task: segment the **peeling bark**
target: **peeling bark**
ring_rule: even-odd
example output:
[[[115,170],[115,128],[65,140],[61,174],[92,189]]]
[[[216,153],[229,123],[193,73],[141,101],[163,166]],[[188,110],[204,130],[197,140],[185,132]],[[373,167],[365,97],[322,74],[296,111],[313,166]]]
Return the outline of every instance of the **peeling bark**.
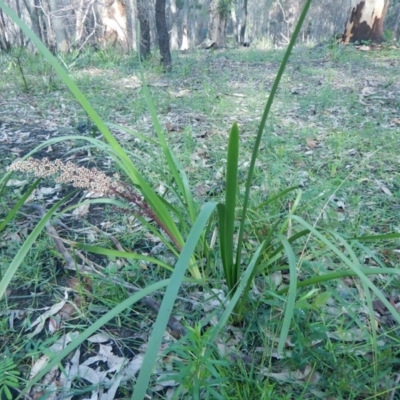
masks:
[[[370,41],[379,43],[383,41],[384,35],[383,25],[389,4],[389,0],[358,0],[356,1],[352,0],[352,6],[351,13],[346,25],[345,31],[342,37],[342,41],[345,43],[360,41]]]
[[[118,44],[122,46],[123,49],[127,49],[128,45],[126,21],[126,7],[123,1],[117,0],[108,0],[104,2],[104,7],[101,8],[101,20],[103,28],[103,35],[102,40],[105,46],[114,46]]]
[[[211,0],[210,9],[209,32],[209,38],[212,44],[210,47],[221,48],[225,47],[226,43],[226,35],[227,15],[221,11],[220,6],[220,0]]]
[[[52,22],[56,41],[55,45],[57,50],[58,51],[63,53],[68,52],[70,46],[67,35],[65,29],[65,25],[64,17],[66,13],[65,5],[62,0],[50,0],[50,5],[52,13]]]

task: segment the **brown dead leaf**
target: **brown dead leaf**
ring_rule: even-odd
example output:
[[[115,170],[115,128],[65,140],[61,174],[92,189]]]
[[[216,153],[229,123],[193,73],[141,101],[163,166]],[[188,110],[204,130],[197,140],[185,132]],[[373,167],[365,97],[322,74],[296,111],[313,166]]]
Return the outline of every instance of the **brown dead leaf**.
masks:
[[[36,328],[33,332],[28,335],[28,337],[32,338],[34,336],[40,333],[44,327],[45,324],[47,319],[54,316],[55,315],[63,308],[66,303],[68,296],[67,292],[65,290],[65,296],[63,300],[55,304],[45,312],[38,317],[31,325],[29,329],[30,329],[36,326]]]
[[[77,207],[72,213],[73,216],[78,219],[84,216],[89,213],[90,204],[84,204],[82,205]]]
[[[275,373],[269,372],[268,368],[264,368],[262,373],[264,376],[268,376],[282,382],[295,380],[309,382],[316,383],[320,380],[321,376],[319,373],[314,370],[315,369],[308,364],[303,371],[299,370],[292,371],[287,369],[279,373]]]
[[[189,95],[191,91],[187,89],[182,89],[177,92],[170,91],[169,94],[174,97],[179,98],[184,97]]]
[[[356,49],[362,51],[370,51],[371,49],[371,47],[366,45],[361,45],[359,46],[355,46]]]
[[[389,188],[386,188],[388,187],[384,185],[381,181],[377,180],[376,179],[376,183],[379,189],[383,191],[384,193],[390,197],[394,196],[393,195]]]
[[[393,124],[400,125],[400,118],[393,118],[390,122]]]
[[[312,149],[316,148],[318,146],[318,142],[310,138],[306,138],[306,142],[308,147]]]
[[[168,132],[182,132],[182,129],[177,126],[172,124],[172,123],[167,122],[165,125],[166,128]]]
[[[76,307],[69,303],[66,303],[63,307],[59,312],[58,314],[61,320],[64,321],[70,319],[72,316],[76,311]]]

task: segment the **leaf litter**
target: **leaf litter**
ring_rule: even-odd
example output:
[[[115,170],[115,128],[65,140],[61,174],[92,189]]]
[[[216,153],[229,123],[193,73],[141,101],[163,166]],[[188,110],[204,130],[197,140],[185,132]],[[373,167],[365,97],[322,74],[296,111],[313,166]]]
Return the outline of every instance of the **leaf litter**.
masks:
[[[387,160],[372,159],[359,183],[366,185],[365,189],[351,189],[365,195],[364,204],[369,203],[375,209],[382,196],[396,199],[398,195],[392,176],[383,174],[382,165],[387,167],[392,155],[390,149],[392,137],[399,132],[397,95],[400,89],[398,81],[385,88],[386,77],[381,73],[377,79],[375,69],[367,70],[363,77],[352,76],[344,81],[343,74],[348,68],[339,62],[314,59],[312,55],[309,64],[325,70],[309,77],[307,84],[295,85],[289,89],[290,102],[277,98],[273,118],[275,130],[266,148],[267,157],[259,165],[267,161],[271,155],[275,161],[286,154],[280,151],[280,139],[302,150],[293,156],[290,167],[296,164],[294,181],[306,190],[316,184],[316,174],[324,173],[328,159],[338,164],[337,169],[330,167],[329,175],[343,177],[359,163],[354,158],[368,157],[368,138],[352,140],[351,135],[357,131],[368,130],[378,117],[385,132],[377,146],[388,146]],[[193,152],[178,151],[199,197],[206,199],[216,182],[223,179],[223,159],[225,155],[226,130],[233,119],[242,124],[242,141],[250,139],[260,115],[259,100],[247,95],[250,91],[254,92],[262,85],[269,89],[271,85],[271,76],[265,77],[265,70],[274,70],[275,64],[268,61],[259,65],[232,59],[227,56],[215,61],[219,69],[223,64],[226,71],[234,71],[236,75],[229,78],[232,90],[218,89],[215,98],[211,92],[206,95],[215,103],[205,110],[192,110],[189,105],[198,91],[198,76],[202,74],[200,64],[187,79],[171,78],[155,81],[152,87],[165,93],[165,88],[174,87],[168,94],[177,101],[160,119],[168,131],[170,141],[176,149],[186,149],[194,144]],[[1,114],[0,138],[0,149],[12,159],[24,155],[42,140],[72,132],[77,113],[68,96],[59,97],[64,106],[58,110],[41,108],[41,93],[33,93],[35,108],[30,108],[24,97],[7,102]],[[54,369],[42,382],[55,389],[61,382],[65,389],[72,389],[74,378],[85,375],[90,383],[100,382],[102,377],[107,383],[107,388],[98,389],[102,399],[114,398],[123,379],[133,379],[141,365],[143,354],[139,349],[134,357],[124,357],[114,351],[116,341],[107,335],[89,338],[98,346],[96,355],[84,358],[85,347],[81,347],[64,366],[66,373]],[[142,229],[132,221],[126,225],[128,229],[117,231],[117,226],[107,214],[106,208],[100,208],[99,217],[95,219],[91,208],[77,207],[77,219],[68,218],[65,233],[75,236],[74,241],[85,240],[83,229],[87,218],[104,233],[113,227],[122,240],[125,234],[140,235]],[[70,319],[80,306],[67,310],[64,317],[58,315],[71,300],[65,299],[57,302],[38,317],[35,324],[38,335],[59,333],[62,325],[57,325],[56,321]],[[278,363],[274,371],[264,369],[261,373],[278,381],[297,380],[317,384],[323,374],[309,364],[301,369],[292,368],[279,370]],[[198,307],[203,315],[224,307],[224,292],[214,288],[210,293],[201,294],[203,301],[193,293],[192,307]],[[151,137],[153,130],[148,114],[133,120],[128,113],[120,112],[111,115],[112,122],[123,124]],[[133,142],[136,146],[135,156],[143,169],[156,152],[143,142],[133,140],[132,136],[116,129],[116,134],[126,146]],[[349,326],[344,332],[332,328],[325,337],[338,342],[367,342],[366,332]],[[344,191],[331,204],[336,210],[335,222],[342,223],[342,215],[347,214],[349,219],[355,218],[348,192]],[[47,185],[38,188],[32,199],[50,206],[63,195],[59,187]],[[333,104],[332,98],[323,93],[324,86],[338,94],[356,93],[358,105]],[[239,331],[232,338],[222,337],[219,346],[222,353],[229,354],[232,349],[243,343],[243,332]],[[48,147],[38,154],[57,158],[77,146],[73,142]],[[221,110],[216,106],[225,93],[230,94],[225,98],[232,98],[230,115],[221,118]],[[72,330],[60,337],[51,350],[57,352],[78,333]],[[146,250],[156,256],[166,251],[162,248],[155,250],[157,241],[146,240],[150,247]],[[333,320],[343,313],[339,304],[330,303]],[[32,368],[31,373],[41,369],[48,359],[43,355]],[[74,156],[85,164],[96,158],[85,153]],[[262,184],[267,192],[276,184],[271,176]],[[283,359],[291,359],[293,343],[289,341]],[[1,238],[6,244],[18,238],[8,233]],[[121,82],[122,86],[136,89],[141,86],[133,78],[132,85]],[[336,148],[346,135],[346,147],[337,153]],[[109,260],[97,260],[98,270],[108,265]],[[293,178],[282,173],[281,179],[285,184]],[[97,230],[89,236],[95,241],[101,236]],[[374,231],[381,226],[378,219],[376,225],[366,229]],[[276,284],[282,285],[282,276],[275,276]],[[259,347],[263,352],[269,351],[277,356],[275,350]],[[160,185],[149,170],[149,179]],[[386,314],[375,302],[379,315]],[[110,164],[104,161],[103,168],[108,171]],[[316,341],[312,343],[317,348],[324,342]],[[368,354],[368,350],[359,350],[359,355]],[[97,70],[96,76],[105,74],[102,70]],[[260,296],[263,291],[257,290],[254,295]],[[149,330],[151,321],[143,325]],[[103,370],[95,365],[103,362]],[[166,336],[166,346],[172,336]],[[178,102],[184,99],[186,106]],[[82,266],[81,272],[89,272]],[[46,329],[43,319],[49,323]],[[218,312],[213,322],[218,321]],[[179,304],[179,310],[186,308]],[[17,313],[13,319],[18,322]],[[170,382],[172,388],[176,382]]]

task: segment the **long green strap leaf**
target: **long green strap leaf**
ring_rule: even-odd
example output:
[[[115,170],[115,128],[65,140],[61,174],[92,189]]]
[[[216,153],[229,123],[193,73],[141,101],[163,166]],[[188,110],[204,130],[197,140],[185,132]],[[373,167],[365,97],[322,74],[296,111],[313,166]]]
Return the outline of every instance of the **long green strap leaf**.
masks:
[[[227,161],[226,181],[225,200],[225,233],[226,237],[225,242],[225,268],[230,275],[231,284],[235,286],[229,289],[234,291],[237,284],[240,271],[240,265],[233,265],[233,256],[234,236],[236,201],[238,181],[237,179],[238,173],[239,143],[239,131],[237,123],[235,122],[231,129],[229,137]],[[230,294],[232,297],[233,293]]]
[[[274,98],[288,61],[293,48],[299,34],[312,0],[306,0],[302,11],[288,46],[286,50],[279,69],[269,95],[259,127],[254,145],[247,178],[246,181],[245,196],[244,194],[242,214],[238,237],[238,241],[236,259],[236,265],[240,265],[241,261],[241,252],[243,244],[243,237],[247,211],[250,195],[251,184],[258,152],[266,122],[268,116],[272,106]]]
[[[291,322],[294,312],[295,302],[296,298],[297,282],[297,272],[296,257],[293,250],[288,241],[286,237],[280,234],[278,236],[282,243],[284,247],[287,258],[288,259],[290,276],[288,296],[285,310],[284,315],[283,323],[278,345],[278,353],[282,354],[284,348],[285,342],[289,332]]]
[[[212,213],[216,207],[216,203],[211,202],[204,205],[191,230],[170,279],[170,283],[167,289],[160,307],[158,315],[151,334],[144,360],[131,400],[144,400],[148,386],[162,341],[163,335],[173,308],[178,292],[191,259],[205,226]]]
[[[144,78],[143,70],[141,68],[141,75],[143,87],[143,91],[145,98],[156,132],[169,167],[169,169],[179,190],[183,197],[184,197],[187,209],[190,220],[193,224],[196,215],[196,211],[193,199],[186,173],[180,166],[178,161],[171,151],[166,139],[165,135],[158,118],[157,113],[151,98],[150,92]]]
[[[166,263],[153,257],[142,255],[144,254],[138,254],[129,252],[125,252],[117,250],[104,248],[97,246],[92,246],[79,243],[74,243],[74,247],[85,250],[92,253],[97,254],[105,255],[109,257],[117,257],[137,260],[145,262],[149,262],[160,266],[170,271],[174,271],[172,267]]]
[[[223,328],[227,322],[236,307],[243,292],[252,276],[255,269],[257,265],[260,254],[265,244],[266,243],[262,242],[255,252],[247,268],[243,274],[240,278],[239,283],[232,298],[230,300],[217,325],[213,328],[209,340],[211,344],[214,341],[219,333]]]

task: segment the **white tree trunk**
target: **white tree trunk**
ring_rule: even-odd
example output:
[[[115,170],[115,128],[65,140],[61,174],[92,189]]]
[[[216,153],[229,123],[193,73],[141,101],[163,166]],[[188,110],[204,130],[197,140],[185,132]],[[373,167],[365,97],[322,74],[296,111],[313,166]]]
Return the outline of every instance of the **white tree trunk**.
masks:
[[[179,38],[178,31],[177,16],[178,12],[176,4],[176,0],[170,0],[170,10],[169,14],[171,19],[170,24],[170,49],[175,50],[179,48]]]
[[[136,15],[136,1],[134,0],[126,0],[126,9],[127,31],[127,36],[128,46],[129,50],[136,50]]]
[[[209,38],[214,47],[219,48],[225,47],[226,43],[226,16],[220,12],[219,4],[219,0],[211,0],[210,8],[209,27]]]
[[[126,9],[125,4],[120,0],[107,0],[102,6],[99,3],[101,20],[103,27],[103,35],[102,40],[105,46],[120,44],[124,49],[128,49]]]
[[[345,31],[343,35],[343,42],[346,43],[358,41],[365,41],[382,42],[384,33],[383,28],[383,24],[387,11],[389,0],[352,0],[351,5],[351,10],[350,15],[347,21]]]
[[[182,40],[180,50],[185,51],[189,49],[188,27],[189,26],[188,15],[188,11],[189,7],[188,0],[184,0],[183,14],[182,29]]]

